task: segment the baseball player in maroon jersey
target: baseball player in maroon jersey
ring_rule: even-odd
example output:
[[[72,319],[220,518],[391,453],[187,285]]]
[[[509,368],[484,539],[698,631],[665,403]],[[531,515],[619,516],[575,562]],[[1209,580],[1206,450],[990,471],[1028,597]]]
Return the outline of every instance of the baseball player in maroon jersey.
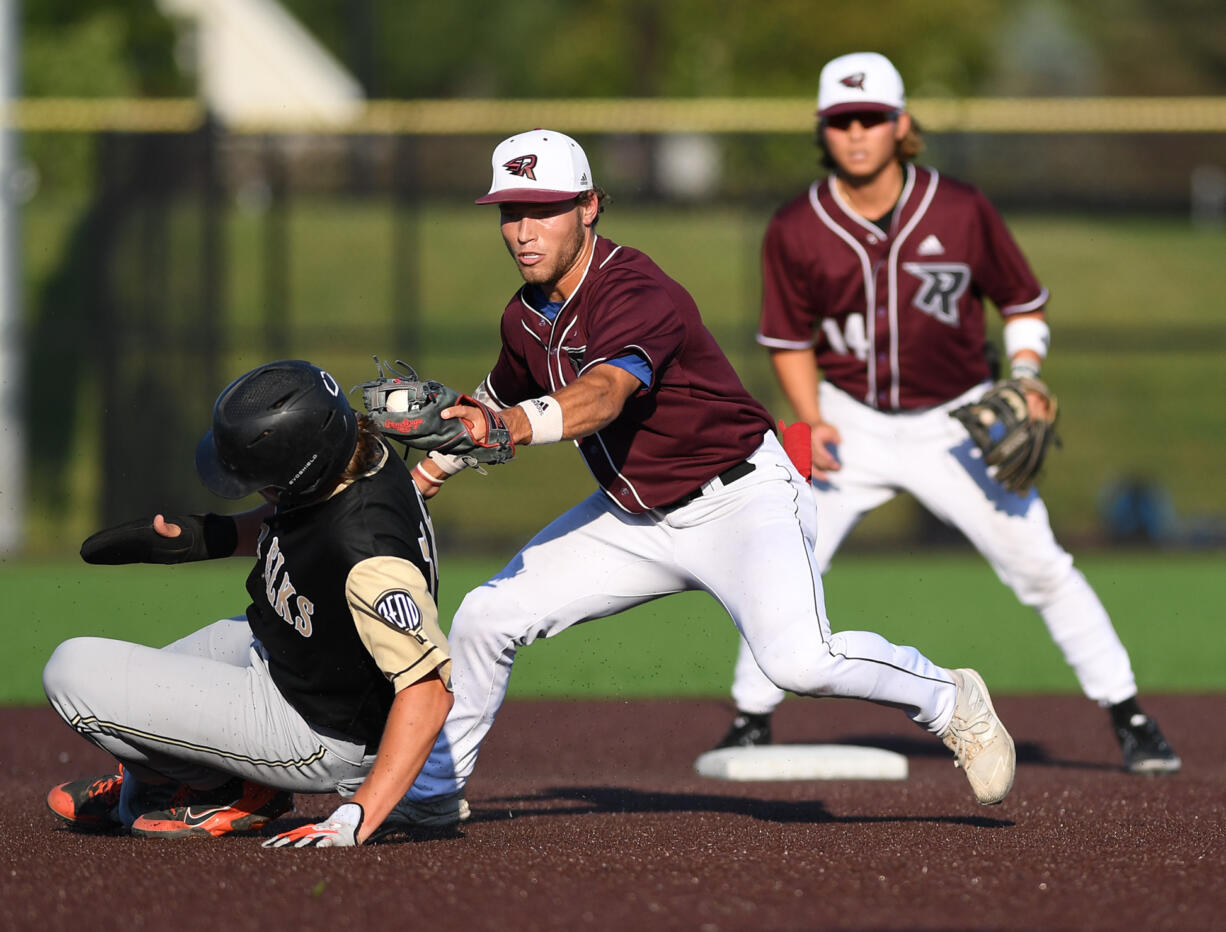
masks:
[[[817,518],[808,485],[785,455],[765,409],[749,395],[703,322],[691,296],[641,252],[595,234],[604,192],[594,187],[587,157],[575,140],[554,131],[536,130],[512,136],[493,150],[491,190],[477,203],[498,205],[504,242],[524,282],[501,314],[501,355],[473,398],[497,410],[517,447],[572,440],[600,488],[534,536],[503,570],[465,597],[450,627],[456,704],[403,809],[405,818],[462,819],[469,813],[462,791],[505,694],[516,652],[522,645],[674,592],[706,589],[724,606],[773,681],[802,695],[858,697],[898,707],[954,750],[980,803],[998,803],[1012,786],[1015,759],[1012,741],[993,711],[983,680],[974,671],[939,668],[913,648],[897,646],[870,632],[831,632],[811,545]],[[459,464],[435,454],[419,466],[436,489]],[[483,436],[488,416],[463,403],[441,413],[463,417]]]
[[[447,643],[437,622],[435,549],[428,511],[408,471],[367,419],[359,418],[330,374],[302,360],[268,363],[235,380],[217,399],[212,425],[197,448],[197,470],[208,489],[232,500],[260,491],[272,504],[237,515],[156,516],[105,529],[85,542],[81,554],[89,563],[177,563],[239,554],[256,557],[246,585],[251,601],[245,617],[219,620],[161,649],[111,639],[83,637],[61,643],[44,669],[44,687],[55,710],[82,736],[117,758],[118,771],[55,786],[46,799],[53,813],[74,828],[158,838],[209,837],[256,829],[292,808],[292,793],[339,793],[347,799],[329,818],[270,837],[265,845],[344,847],[361,844],[377,829],[414,780],[451,706]]]
[[[831,174],[780,208],[768,226],[763,247],[763,303],[758,342],[768,348],[781,387],[799,418],[812,426],[812,482],[819,514],[815,557],[823,572],[845,536],[866,513],[907,490],[936,516],[962,530],[1022,602],[1038,611],[1088,697],[1107,708],[1128,770],[1140,773],[1176,772],[1181,762],[1138,703],[1131,663],[1099,599],[1052,534],[1046,507],[1034,488],[1016,495],[995,482],[964,427],[948,412],[979,397],[989,386],[983,299],[988,298],[1004,317],[1004,345],[1013,377],[1037,379],[1050,339],[1043,312],[1048,297],[992,204],[976,188],[911,162],[922,146],[917,126],[906,110],[902,78],[886,57],[865,51],[836,58],[820,72],[817,137]],[[732,690],[739,714],[719,747],[769,743],[769,716],[785,695],[756,664],[753,650],[742,641]],[[1031,408],[1045,404],[1042,394],[1028,393]]]

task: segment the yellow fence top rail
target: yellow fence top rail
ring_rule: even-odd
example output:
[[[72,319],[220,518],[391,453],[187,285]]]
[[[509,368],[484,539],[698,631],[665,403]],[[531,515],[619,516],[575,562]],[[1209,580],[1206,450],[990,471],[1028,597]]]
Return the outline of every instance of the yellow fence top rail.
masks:
[[[226,126],[231,131],[249,133],[311,133],[415,135],[498,134],[547,125],[572,133],[808,133],[812,130],[814,103],[811,97],[798,98],[517,99],[375,100],[366,103],[356,118],[339,125],[279,118]],[[909,108],[927,131],[935,132],[1006,133],[1226,133],[1226,97],[1100,98],[914,98]],[[206,111],[198,100],[177,99],[26,98],[0,108],[0,126],[26,132],[187,132],[203,126]]]

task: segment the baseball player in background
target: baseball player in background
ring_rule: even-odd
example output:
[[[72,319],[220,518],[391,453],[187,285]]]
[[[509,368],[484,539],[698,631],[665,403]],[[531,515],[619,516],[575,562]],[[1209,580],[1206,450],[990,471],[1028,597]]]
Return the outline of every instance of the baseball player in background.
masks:
[[[863,515],[904,491],[964,533],[1023,604],[1035,607],[1087,695],[1107,709],[1128,770],[1138,773],[1177,772],[1181,762],[1139,703],[1129,658],[1095,592],[1053,536],[1044,502],[1032,486],[1015,495],[997,482],[952,411],[980,397],[991,384],[985,353],[985,294],[1004,317],[1004,346],[1012,376],[1039,390],[1026,392],[1032,414],[1042,416],[1049,397],[1038,378],[1050,341],[1044,310],[1049,292],[1039,284],[996,210],[977,189],[911,162],[922,147],[919,129],[906,110],[903,81],[891,62],[877,53],[863,52],[837,57],[820,71],[817,140],[830,175],[778,209],[768,227],[762,251],[763,302],[758,342],[767,347],[781,387],[797,416],[812,428],[812,481],[819,517],[815,540],[815,563],[824,572],[842,541]],[[739,712],[719,747],[770,743],[770,715],[785,694],[756,661],[751,645],[741,641],[732,694]]]
[[[160,650],[117,640],[81,636],[60,644],[45,667],[44,686],[55,711],[82,736],[114,756],[120,766],[115,773],[56,786],[47,796],[50,810],[74,828],[165,838],[217,836],[257,828],[292,809],[292,793],[339,793],[348,799],[327,819],[268,839],[266,846],[353,846],[369,839],[414,780],[452,704],[448,647],[437,621],[435,548],[428,511],[409,472],[365,416],[359,418],[329,373],[301,360],[264,364],[233,382],[216,401],[212,427],[197,447],[196,467],[206,487],[226,499],[262,492],[269,505],[238,515],[155,516],[101,531],[85,542],[81,553],[89,563],[173,563],[243,554],[257,558],[245,585],[251,601],[245,617],[217,621]]]
[[[951,747],[981,804],[1000,803],[1014,782],[1014,743],[995,714],[983,681],[973,670],[940,668],[913,648],[893,645],[874,633],[831,630],[812,548],[817,516],[808,484],[785,455],[766,410],[749,395],[703,322],[691,296],[642,253],[595,234],[604,199],[579,143],[556,131],[536,130],[511,136],[494,148],[490,191],[477,203],[498,205],[502,238],[524,282],[501,314],[501,354],[476,394],[440,413],[480,443],[495,426],[514,447],[572,441],[600,487],[533,537],[502,571],[466,595],[450,627],[456,704],[403,807],[406,817],[461,820],[470,813],[462,792],[504,696],[518,648],[670,593],[699,589],[710,592],[729,613],[761,666],[778,685],[803,695],[856,697],[896,707]],[[435,451],[416,467],[436,489],[464,462]],[[420,408],[406,418],[408,432],[435,413]]]

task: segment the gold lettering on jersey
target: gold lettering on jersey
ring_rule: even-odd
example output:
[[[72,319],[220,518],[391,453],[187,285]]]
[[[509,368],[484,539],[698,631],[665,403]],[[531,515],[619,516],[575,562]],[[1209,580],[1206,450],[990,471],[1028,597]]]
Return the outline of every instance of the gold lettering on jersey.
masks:
[[[273,535],[264,562],[264,570],[265,594],[269,604],[280,618],[294,627],[296,631],[304,637],[310,637],[312,633],[312,617],[314,609],[313,603],[304,596],[299,595],[286,570],[278,583],[277,578],[284,567],[285,559],[280,549],[279,539]],[[296,610],[291,609],[291,599]]]
[[[269,545],[269,549],[265,559],[264,571],[265,591],[267,600],[271,605],[275,604],[276,596],[274,581],[284,562],[284,557],[280,550],[279,539],[274,536]]]
[[[310,637],[312,633],[312,617],[314,609],[313,602],[300,594],[296,600],[298,611],[295,615],[293,621],[296,630],[304,637]]]
[[[296,594],[296,590],[287,572],[282,578],[278,587],[276,597],[273,608],[280,617],[292,624],[293,620],[291,612],[288,606],[289,599]]]

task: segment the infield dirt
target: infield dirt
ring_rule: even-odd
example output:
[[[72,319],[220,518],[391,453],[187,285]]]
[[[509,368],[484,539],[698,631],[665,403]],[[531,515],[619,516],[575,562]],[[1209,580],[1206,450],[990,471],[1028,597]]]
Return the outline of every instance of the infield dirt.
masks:
[[[1014,791],[1001,806],[979,807],[944,747],[893,710],[842,700],[788,700],[775,716],[776,741],[868,743],[907,754],[911,773],[906,781],[731,783],[698,777],[691,763],[726,727],[730,709],[720,701],[509,702],[499,715],[468,789],[474,818],[455,833],[425,834],[349,851],[261,849],[258,836],[175,842],[78,834],[59,828],[43,802],[50,785],[108,769],[108,758],[71,732],[49,709],[0,709],[0,930],[252,929],[615,930],[1004,929],[1226,929],[1226,695],[1146,697],[1146,704],[1185,761],[1183,772],[1168,778],[1133,777],[1122,772],[1104,711],[1078,697],[993,697],[1018,745],[1019,768]],[[298,796],[298,811],[267,826],[265,836],[329,813],[338,798]]]

